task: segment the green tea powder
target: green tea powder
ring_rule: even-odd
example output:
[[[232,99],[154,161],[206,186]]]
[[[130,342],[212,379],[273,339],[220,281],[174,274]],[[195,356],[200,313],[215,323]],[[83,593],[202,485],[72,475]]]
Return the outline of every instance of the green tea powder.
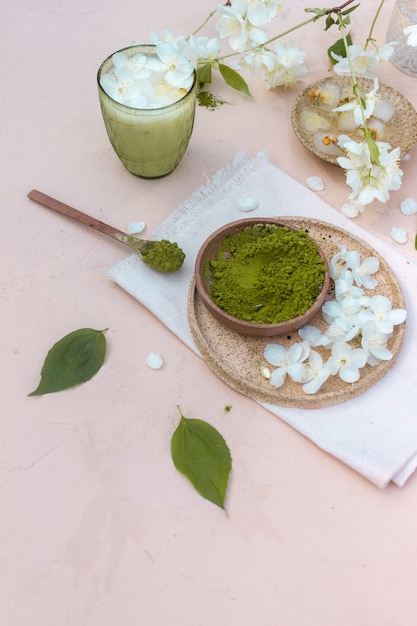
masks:
[[[211,297],[217,306],[232,316],[245,321],[261,324],[268,324],[284,322],[304,313],[312,306],[320,293],[325,275],[326,267],[316,245],[304,230],[295,230],[285,227],[266,224],[257,224],[225,238],[222,246],[214,259],[206,262],[204,269],[211,282]]]

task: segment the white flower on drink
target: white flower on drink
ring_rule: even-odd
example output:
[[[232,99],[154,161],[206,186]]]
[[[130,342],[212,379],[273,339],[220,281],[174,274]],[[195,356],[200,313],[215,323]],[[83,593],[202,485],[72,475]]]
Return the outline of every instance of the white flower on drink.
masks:
[[[408,45],[413,47],[417,47],[417,24],[412,24],[414,25],[407,26],[403,31],[407,38],[407,43]]]
[[[305,372],[305,368],[303,361],[309,356],[310,347],[308,343],[304,341],[300,343],[295,343],[287,349],[283,346],[279,344],[267,344],[264,351],[264,357],[267,361],[276,368],[271,373],[270,379],[270,384],[275,387],[281,387],[285,380],[287,373],[295,382],[301,382]]]
[[[353,383],[359,380],[360,376],[359,369],[365,366],[368,356],[367,352],[361,348],[352,348],[348,343],[342,342],[336,342],[332,347],[332,354],[327,363],[330,373],[333,375],[339,374],[339,376],[344,382]]]
[[[129,58],[124,52],[119,52],[112,55],[112,60],[116,74],[122,70],[125,67],[129,68],[133,74],[136,81],[143,78],[149,78],[151,71],[147,67],[148,57],[140,53],[136,54]]]
[[[358,143],[345,135],[339,135],[338,144],[345,152],[346,156],[337,157],[337,162],[346,172],[346,182],[352,189],[349,199],[357,199],[360,204],[367,205],[376,199],[384,203],[390,198],[389,191],[400,189],[403,171],[399,168],[400,149],[396,148],[390,151],[391,146],[384,142],[375,142],[379,152],[378,163],[374,163],[370,153],[368,141]]]
[[[100,85],[111,98],[117,102],[123,104],[133,107],[141,108],[147,105],[147,100],[140,87],[131,68],[126,66],[121,66],[113,71],[103,74],[100,79]]]
[[[190,50],[186,45],[181,42],[176,44],[172,44],[165,42],[161,42],[156,45],[156,52],[160,60],[165,66],[164,78],[167,83],[175,87],[189,90],[193,81],[193,75],[195,64],[191,58],[189,58]]]

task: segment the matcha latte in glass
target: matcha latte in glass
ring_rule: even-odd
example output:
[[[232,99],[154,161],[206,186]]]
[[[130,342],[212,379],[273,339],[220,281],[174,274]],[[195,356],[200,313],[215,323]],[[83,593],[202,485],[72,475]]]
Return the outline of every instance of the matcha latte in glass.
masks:
[[[176,167],[185,153],[192,133],[195,115],[197,83],[195,70],[193,71],[187,88],[177,88],[167,84],[162,78],[155,88],[158,71],[150,72],[146,67],[158,66],[159,62],[155,54],[155,45],[147,44],[128,47],[108,57],[101,65],[98,71],[97,78],[100,104],[104,122],[110,142],[123,165],[129,172],[144,178],[159,178],[171,173]],[[129,67],[120,67],[125,57],[129,60]],[[115,77],[116,69],[120,73]],[[155,91],[158,97],[155,101]]]

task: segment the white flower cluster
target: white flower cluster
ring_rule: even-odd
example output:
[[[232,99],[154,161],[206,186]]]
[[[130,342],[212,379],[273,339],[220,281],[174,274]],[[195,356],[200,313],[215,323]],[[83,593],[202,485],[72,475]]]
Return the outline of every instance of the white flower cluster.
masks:
[[[379,141],[375,142],[379,152],[377,163],[373,162],[368,142],[355,142],[345,135],[341,135],[338,139],[338,145],[344,149],[346,155],[337,158],[338,163],[346,172],[346,182],[352,189],[349,199],[355,199],[363,207],[376,199],[384,203],[390,198],[389,191],[400,189],[403,172],[399,167],[400,151],[398,147],[391,150],[390,144]],[[359,206],[358,212],[362,212]]]
[[[337,162],[347,173],[347,184],[353,189],[348,199],[355,201],[346,205],[343,211],[348,217],[356,217],[365,207],[375,199],[385,203],[390,197],[389,191],[399,189],[401,185],[402,171],[399,167],[400,153],[399,148],[392,149],[389,143],[377,139],[383,139],[387,128],[396,111],[395,106],[386,98],[378,94],[378,79],[374,78],[374,87],[368,92],[363,91],[360,95],[362,108],[357,98],[347,95],[339,85],[330,80],[323,83],[321,87],[312,89],[309,94],[312,105],[304,108],[301,115],[302,122],[306,130],[314,134],[314,144],[317,150],[337,157]],[[366,139],[355,141],[351,136],[356,134],[364,136],[362,130],[365,123],[375,140],[374,144],[379,152],[377,160],[371,153],[369,143]]]
[[[278,10],[282,7],[283,0],[233,0],[230,6],[219,6],[218,11],[221,15],[216,27],[221,38],[229,38],[229,45],[233,50],[242,54],[240,61],[234,65],[236,70],[249,69],[255,74],[261,74],[268,89],[274,88],[278,86],[293,87],[298,80],[306,76],[308,72],[307,68],[304,64],[305,52],[296,47],[291,40],[285,44],[275,44],[272,49],[263,46],[268,41],[268,37],[265,26],[277,15]]]
[[[113,67],[106,73],[101,75],[100,84],[104,91],[117,102],[135,108],[156,108],[170,104],[182,98],[192,86],[195,64],[194,59],[189,55],[189,45],[181,46],[179,41],[175,46],[165,42],[160,42],[155,48],[155,55],[149,56],[139,52],[131,56],[123,52],[115,53],[112,57]]]
[[[239,61],[234,64],[234,69],[238,70],[249,69],[255,74],[261,74],[268,89],[279,86],[292,87],[301,78],[307,75],[308,71],[304,64],[305,52],[297,47],[290,41],[284,45],[277,44],[272,48],[263,47],[268,40],[266,26],[277,14],[282,5],[284,0],[233,0],[230,5],[217,7],[217,12],[221,15],[215,27],[219,34],[219,38],[197,37],[191,36],[187,38],[181,36],[175,37],[169,29],[164,30],[162,36],[152,34],[151,41],[159,46],[160,42],[168,43],[180,54],[185,55],[194,62],[195,68],[200,64],[214,61],[219,58],[220,48],[220,40],[227,38],[230,48],[237,53],[241,54]]]
[[[387,345],[393,333],[394,326],[403,323],[406,318],[406,311],[402,309],[393,309],[391,301],[383,295],[367,295],[364,289],[374,290],[378,282],[373,275],[379,270],[379,260],[375,257],[369,257],[361,261],[359,253],[355,250],[348,251],[345,246],[341,246],[340,251],[331,260],[329,270],[335,286],[335,299],[326,301],[322,308],[322,314],[327,326],[326,332],[322,332],[314,326],[306,326],[297,331],[303,341],[294,343],[287,349],[279,344],[269,344],[265,347],[264,358],[274,369],[261,365],[261,374],[268,379],[271,385],[278,388],[282,386],[287,375],[295,382],[301,383],[305,394],[315,394],[330,376],[338,375],[342,381],[351,384],[360,380],[360,371],[365,365],[374,366],[393,357]],[[325,361],[319,352],[313,348],[321,347],[331,353]]]

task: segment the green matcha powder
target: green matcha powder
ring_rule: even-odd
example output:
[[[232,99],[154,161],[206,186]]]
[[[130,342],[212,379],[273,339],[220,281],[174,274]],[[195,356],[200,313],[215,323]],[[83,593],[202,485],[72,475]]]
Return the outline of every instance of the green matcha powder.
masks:
[[[316,245],[303,229],[296,231],[287,227],[259,224],[245,229],[235,234],[226,237],[215,259],[206,262],[204,269],[205,275],[210,278],[212,299],[216,305],[229,314],[241,320],[262,324],[280,323],[305,313],[314,303],[320,293],[325,275],[325,263],[319,253]]]

